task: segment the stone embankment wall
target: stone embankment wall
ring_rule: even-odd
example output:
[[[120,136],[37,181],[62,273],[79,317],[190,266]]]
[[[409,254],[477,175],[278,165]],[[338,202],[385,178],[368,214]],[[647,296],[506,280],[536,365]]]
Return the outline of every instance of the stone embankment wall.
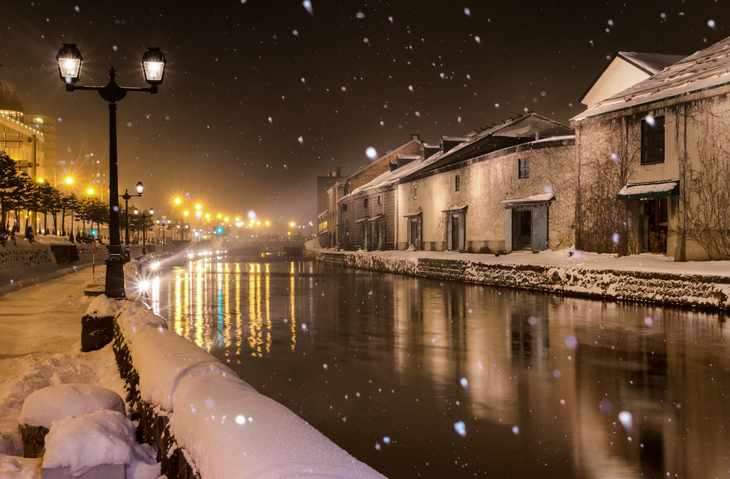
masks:
[[[76,244],[66,243],[43,243],[41,239],[32,245],[20,239],[17,245],[8,242],[5,247],[0,247],[0,294],[74,271],[78,267],[90,264],[94,258],[93,245],[81,243]],[[96,244],[95,263],[100,266],[108,255],[107,246]]]
[[[643,272],[561,266],[488,264],[465,260],[451,260],[445,259],[390,257],[373,254],[343,253],[329,253],[308,249],[307,254],[322,263],[371,270],[386,273],[394,273],[434,279],[459,281],[483,285],[523,289],[597,299],[655,303],[683,307],[694,307],[713,310],[730,310],[730,277],[718,276]]]

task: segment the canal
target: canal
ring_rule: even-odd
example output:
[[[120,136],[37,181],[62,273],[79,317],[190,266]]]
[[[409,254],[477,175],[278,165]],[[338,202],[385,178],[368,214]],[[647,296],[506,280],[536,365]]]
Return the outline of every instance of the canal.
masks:
[[[669,477],[695,478],[726,477],[730,474],[730,390],[728,326],[718,314],[643,305],[595,301],[340,268],[311,262],[247,263],[224,259],[198,261],[166,272],[154,283],[153,309],[167,319],[170,328],[218,357],[261,393],[286,406],[360,460],[391,478],[429,477],[572,478]]]

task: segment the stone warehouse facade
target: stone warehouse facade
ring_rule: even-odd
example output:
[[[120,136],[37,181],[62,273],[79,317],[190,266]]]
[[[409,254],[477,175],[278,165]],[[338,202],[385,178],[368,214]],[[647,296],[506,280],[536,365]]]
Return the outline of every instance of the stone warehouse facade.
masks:
[[[622,255],[648,252],[665,254],[678,261],[730,259],[730,92],[730,38],[677,62],[659,73],[596,105],[574,119],[577,141],[576,151],[579,176],[576,213],[576,248],[598,252],[616,252]]]
[[[320,212],[319,223],[326,219],[330,247],[337,247],[353,249],[358,249],[362,241],[362,231],[359,225],[355,227],[354,219],[360,219],[349,208],[349,204],[341,200],[358,188],[370,182],[382,174],[390,170],[390,162],[395,161],[398,155],[407,155],[418,154],[421,149],[421,141],[418,134],[412,134],[410,140],[400,145],[379,158],[364,165],[349,175],[340,178],[327,190],[328,198],[328,210],[326,216]]]
[[[574,136],[565,136],[552,139],[534,141],[502,149],[442,168],[415,174],[402,180],[397,186],[398,234],[398,249],[412,248],[417,250],[492,253],[503,253],[525,248],[537,252],[549,248],[554,249],[572,246],[574,239],[573,217],[576,179],[575,172]]]
[[[442,136],[438,148],[419,144],[421,157],[409,158],[413,153],[404,150],[356,172],[331,190],[328,216],[330,228],[340,228],[329,246],[360,250],[401,249],[466,252],[501,253],[524,249],[538,251],[571,247],[587,251],[625,255],[649,252],[668,255],[678,261],[730,259],[730,37],[687,57],[680,56],[622,52],[613,60],[583,97],[588,109],[571,120],[572,129],[531,113],[492,127],[474,130],[458,137]]]

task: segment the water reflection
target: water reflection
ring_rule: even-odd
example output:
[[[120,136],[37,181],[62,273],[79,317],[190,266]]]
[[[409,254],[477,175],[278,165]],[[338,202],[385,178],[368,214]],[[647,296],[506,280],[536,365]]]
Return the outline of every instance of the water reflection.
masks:
[[[714,314],[582,300],[332,268],[310,263],[227,264],[208,260],[177,269],[155,286],[152,297],[156,310],[169,319],[171,328],[226,361],[256,388],[293,410],[351,453],[390,477],[459,477],[469,475],[507,477],[721,477],[730,471],[727,432],[730,425],[727,391],[730,386],[727,324]]]

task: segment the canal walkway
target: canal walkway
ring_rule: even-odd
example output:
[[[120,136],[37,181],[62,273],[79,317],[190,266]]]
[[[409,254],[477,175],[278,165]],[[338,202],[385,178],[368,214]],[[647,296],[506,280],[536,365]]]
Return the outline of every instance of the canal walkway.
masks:
[[[535,254],[528,251],[515,252],[505,255],[420,251],[341,251],[317,248],[313,241],[307,244],[307,255],[324,263],[388,273],[404,274],[413,276],[554,293],[587,298],[649,303],[716,310],[730,310],[730,261],[676,262],[664,255],[646,254],[618,257],[614,254],[599,254],[566,249]]]

